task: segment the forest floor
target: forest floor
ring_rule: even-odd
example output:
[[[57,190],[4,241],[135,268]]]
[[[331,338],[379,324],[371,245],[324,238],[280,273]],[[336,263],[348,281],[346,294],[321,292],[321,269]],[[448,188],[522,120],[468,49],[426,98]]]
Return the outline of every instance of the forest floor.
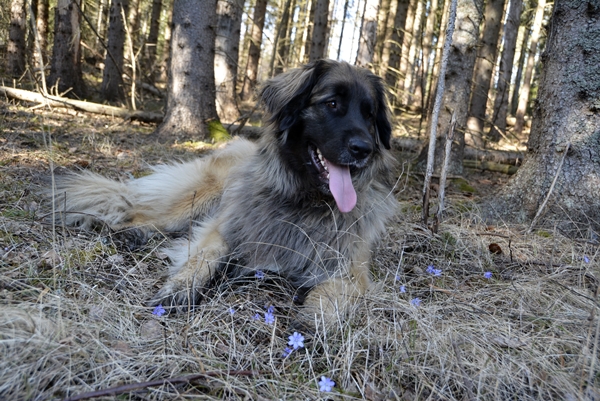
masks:
[[[569,239],[552,229],[527,230],[527,226],[484,221],[478,202],[506,184],[507,175],[467,169],[463,178],[452,180],[447,192],[448,214],[435,235],[420,224],[422,177],[408,171],[416,153],[398,152],[403,166],[396,192],[402,206],[372,258],[376,287],[350,319],[325,332],[319,327],[300,349],[283,356],[287,344],[291,297],[289,290],[269,280],[252,282],[235,291],[220,293],[192,312],[158,316],[144,304],[162,284],[168,260],[161,250],[167,239],[156,235],[143,248],[130,252],[114,243],[110,231],[86,232],[48,224],[49,203],[40,192],[51,182],[52,173],[86,168],[120,180],[147,174],[149,165],[193,158],[213,149],[210,144],[188,142],[165,146],[150,139],[154,126],[77,112],[28,108],[0,100],[0,373],[0,399],[23,400],[86,399],[90,398],[143,400],[202,399],[273,400],[277,399],[458,400],[600,400],[599,305],[600,255],[598,245]],[[331,392],[320,392],[319,382],[324,375],[336,383]],[[275,322],[265,323],[265,311],[273,306]]]

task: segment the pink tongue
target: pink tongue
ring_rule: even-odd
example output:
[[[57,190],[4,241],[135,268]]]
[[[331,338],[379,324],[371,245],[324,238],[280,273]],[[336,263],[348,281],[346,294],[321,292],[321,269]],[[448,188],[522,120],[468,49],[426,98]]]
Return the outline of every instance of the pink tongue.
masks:
[[[348,213],[356,206],[357,196],[352,184],[349,168],[348,166],[340,166],[332,163],[326,160],[327,166],[329,173],[329,187],[339,209],[343,213]]]

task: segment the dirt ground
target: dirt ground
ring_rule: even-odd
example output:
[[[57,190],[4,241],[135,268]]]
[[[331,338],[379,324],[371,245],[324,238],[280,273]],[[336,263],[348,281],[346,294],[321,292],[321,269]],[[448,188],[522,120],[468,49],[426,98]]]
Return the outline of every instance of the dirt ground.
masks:
[[[332,332],[316,332],[299,352],[283,357],[291,311],[289,290],[281,283],[251,283],[230,293],[219,294],[204,306],[185,315],[156,316],[144,303],[161,286],[168,261],[160,249],[169,239],[157,234],[135,252],[123,248],[107,228],[88,233],[49,223],[50,206],[42,191],[52,183],[52,173],[84,169],[125,180],[147,174],[150,165],[194,158],[212,150],[213,144],[190,142],[161,145],[152,139],[153,125],[72,111],[32,108],[0,100],[0,397],[14,400],[79,399],[95,398],[118,399],[234,399],[503,400],[600,400],[599,319],[598,281],[600,277],[600,257],[597,245],[565,238],[550,229],[527,233],[527,228],[505,222],[487,222],[482,218],[477,201],[496,192],[510,178],[504,174],[466,169],[464,177],[452,180],[447,189],[448,213],[436,235],[420,224],[422,176],[410,171],[416,152],[396,151],[402,167],[396,192],[402,206],[372,259],[377,291],[366,298],[362,309]],[[322,375],[336,382],[331,393],[318,391]],[[277,319],[272,325],[259,318],[272,305]],[[415,118],[402,120],[403,129],[410,133]]]

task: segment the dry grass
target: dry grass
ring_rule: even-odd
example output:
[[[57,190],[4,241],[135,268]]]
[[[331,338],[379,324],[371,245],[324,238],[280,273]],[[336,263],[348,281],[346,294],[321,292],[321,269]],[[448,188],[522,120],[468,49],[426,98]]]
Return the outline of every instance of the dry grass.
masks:
[[[0,123],[0,315],[0,399],[15,400],[43,400],[94,395],[86,393],[111,389],[123,392],[118,397],[107,392],[100,399],[247,399],[490,400],[600,400],[598,289],[600,274],[599,247],[567,239],[552,230],[525,234],[527,227],[498,224],[493,228],[483,223],[474,201],[456,191],[449,193],[451,209],[439,235],[432,235],[417,224],[419,187],[411,179],[400,194],[402,209],[374,255],[373,269],[377,285],[349,320],[325,332],[318,321],[316,333],[306,340],[306,347],[283,359],[282,353],[287,344],[292,292],[280,283],[251,282],[218,295],[194,311],[157,317],[144,304],[158,288],[167,263],[158,249],[164,240],[156,235],[145,248],[131,254],[117,247],[108,232],[85,233],[42,224],[45,201],[37,195],[40,175],[47,174],[51,159],[56,166],[93,168],[115,177],[143,174],[148,163],[195,156],[186,146],[163,149],[143,139],[152,128],[78,115],[52,115],[4,106]],[[253,319],[269,305],[275,306],[275,325]],[[320,393],[318,383],[321,376],[330,377],[337,383],[332,393]],[[499,245],[504,253],[494,255],[487,249],[491,242]],[[426,272],[429,264],[443,271],[439,277]],[[45,147],[52,131],[53,147]],[[422,300],[419,306],[410,305],[414,298]],[[483,278],[486,271],[494,273],[491,279]],[[118,387],[138,384],[136,388]]]

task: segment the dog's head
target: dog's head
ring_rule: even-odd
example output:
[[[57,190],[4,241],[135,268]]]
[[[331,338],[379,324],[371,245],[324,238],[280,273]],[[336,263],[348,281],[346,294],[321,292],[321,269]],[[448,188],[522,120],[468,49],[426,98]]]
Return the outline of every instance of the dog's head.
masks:
[[[267,111],[266,122],[271,125],[273,133],[277,136],[284,161],[291,164],[294,170],[310,179],[314,186],[324,193],[334,197],[341,212],[350,212],[356,203],[356,193],[352,184],[352,175],[369,166],[373,158],[380,154],[383,148],[390,149],[391,126],[384,85],[381,79],[367,70],[346,63],[329,60],[320,60],[278,76],[266,83],[261,92],[261,99]]]

